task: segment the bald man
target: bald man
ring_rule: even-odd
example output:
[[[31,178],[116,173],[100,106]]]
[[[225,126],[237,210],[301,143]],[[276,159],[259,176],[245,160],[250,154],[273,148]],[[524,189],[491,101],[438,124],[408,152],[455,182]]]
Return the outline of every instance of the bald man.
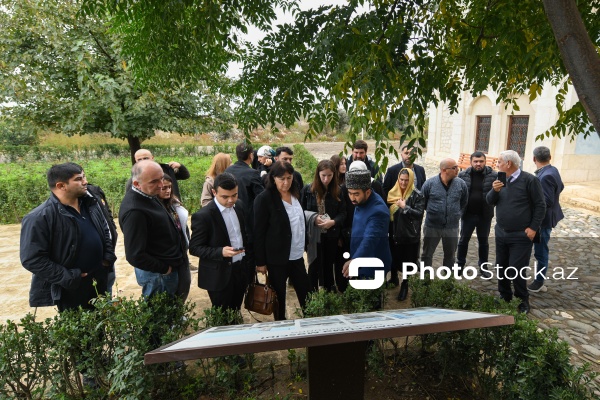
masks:
[[[448,158],[441,161],[439,174],[425,181],[422,187],[422,193],[425,199],[426,216],[424,226],[423,251],[421,259],[425,266],[432,266],[432,257],[441,239],[444,253],[443,265],[452,268],[454,264],[459,235],[459,222],[468,202],[468,187],[462,179],[457,177],[458,173],[457,163],[454,159]]]
[[[167,292],[174,295],[178,288],[178,273],[188,267],[189,261],[187,257],[186,244],[182,239],[180,231],[157,197],[162,188],[164,172],[159,164],[150,160],[141,160],[132,166],[132,187],[125,195],[119,211],[119,222],[123,232],[126,258],[129,263],[134,267],[137,281],[142,288],[142,294],[146,297],[150,297],[158,293]]]
[[[175,161],[171,161],[167,164],[159,163],[159,164],[162,169],[163,173],[171,177],[172,183],[172,193],[180,199],[181,199],[180,193],[178,185],[177,180],[185,180],[189,178],[190,174],[187,168],[182,164]],[[154,161],[154,157],[150,151],[146,149],[139,149],[134,155],[136,163],[140,161],[149,160]]]

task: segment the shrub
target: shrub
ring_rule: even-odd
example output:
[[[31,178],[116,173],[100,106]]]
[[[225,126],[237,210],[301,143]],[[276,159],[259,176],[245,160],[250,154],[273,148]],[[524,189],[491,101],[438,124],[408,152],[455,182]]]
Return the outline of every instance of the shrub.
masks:
[[[492,296],[478,292],[453,280],[422,280],[411,278],[411,285],[413,289],[411,300],[415,308],[425,306],[486,312],[512,314],[515,318],[515,325],[491,328],[467,330],[422,336],[423,346],[435,351],[435,358],[446,373],[476,381],[477,397],[493,399],[529,399],[570,398],[585,399],[594,398],[588,383],[597,375],[589,371],[589,366],[577,367],[572,365],[569,358],[570,354],[568,344],[559,339],[556,330],[542,330],[537,327],[537,323],[526,316],[515,312],[518,300],[511,303],[499,302]]]

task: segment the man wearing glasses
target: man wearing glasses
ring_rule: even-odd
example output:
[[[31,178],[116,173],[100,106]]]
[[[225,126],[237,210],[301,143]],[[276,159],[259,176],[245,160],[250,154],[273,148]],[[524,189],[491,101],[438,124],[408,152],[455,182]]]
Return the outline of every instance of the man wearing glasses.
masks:
[[[441,161],[440,166],[440,174],[429,179],[423,184],[422,191],[426,204],[426,215],[424,227],[424,235],[422,261],[425,266],[432,266],[432,258],[438,244],[442,241],[444,255],[443,260],[443,265],[451,269],[455,262],[455,253],[457,248],[459,235],[459,223],[468,201],[468,187],[462,179],[457,177],[458,171],[457,161],[448,158]]]

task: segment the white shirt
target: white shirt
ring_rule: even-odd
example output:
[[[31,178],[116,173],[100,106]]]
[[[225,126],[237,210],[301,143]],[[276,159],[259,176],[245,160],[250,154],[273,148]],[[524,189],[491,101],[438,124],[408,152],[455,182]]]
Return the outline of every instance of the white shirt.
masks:
[[[292,195],[292,205],[282,199],[284,206],[289,218],[292,236],[291,246],[289,260],[297,260],[303,257],[305,242],[305,225],[304,212],[298,200]]]
[[[227,230],[231,245],[234,248],[239,248],[244,247],[243,242],[241,231],[240,224],[234,209],[235,206],[230,208],[222,206],[215,198],[214,202],[220,211],[224,220]],[[241,261],[243,257],[244,253],[242,253],[232,257],[232,262]]]

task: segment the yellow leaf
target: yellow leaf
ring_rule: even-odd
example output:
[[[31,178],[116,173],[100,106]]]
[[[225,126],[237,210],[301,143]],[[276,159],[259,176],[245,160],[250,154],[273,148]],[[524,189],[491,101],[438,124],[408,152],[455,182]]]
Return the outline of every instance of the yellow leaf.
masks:
[[[303,392],[301,388],[299,388],[299,393],[302,394]]]
[[[122,66],[123,70],[126,70],[127,69],[127,65],[125,60],[122,60]]]
[[[481,46],[483,50],[486,47],[487,43],[488,42],[484,39],[481,40]]]

